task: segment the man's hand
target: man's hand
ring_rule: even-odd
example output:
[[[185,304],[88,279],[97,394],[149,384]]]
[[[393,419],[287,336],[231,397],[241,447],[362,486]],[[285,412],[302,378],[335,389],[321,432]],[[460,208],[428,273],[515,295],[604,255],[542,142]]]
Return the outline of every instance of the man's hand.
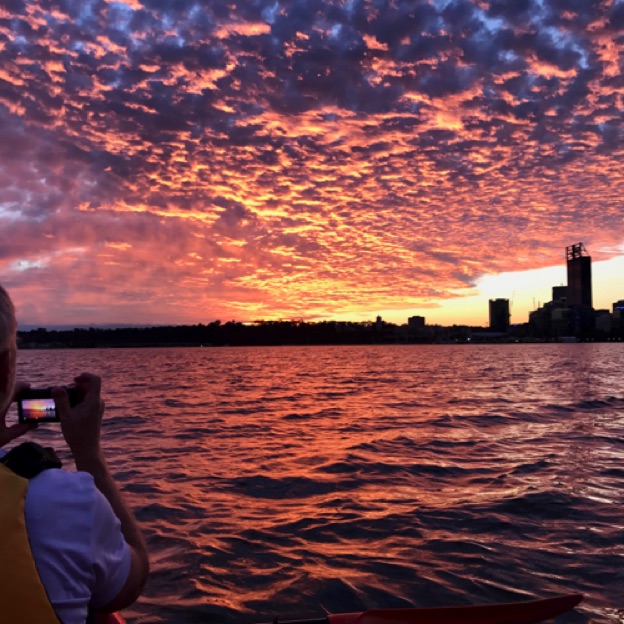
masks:
[[[77,464],[84,461],[88,462],[101,457],[100,440],[100,431],[102,418],[104,411],[104,403],[100,396],[101,386],[101,380],[98,376],[88,373],[83,373],[74,379],[79,393],[83,398],[76,406],[70,407],[69,399],[66,391],[62,388],[52,388],[52,395],[55,401],[61,424],[61,429],[64,437]]]
[[[29,431],[37,427],[37,423],[19,423],[9,426],[6,425],[6,416],[8,411],[8,407],[0,416],[0,447],[23,435]],[[30,387],[29,384],[21,382],[16,382],[14,391],[11,403],[15,401],[17,396],[21,391]]]

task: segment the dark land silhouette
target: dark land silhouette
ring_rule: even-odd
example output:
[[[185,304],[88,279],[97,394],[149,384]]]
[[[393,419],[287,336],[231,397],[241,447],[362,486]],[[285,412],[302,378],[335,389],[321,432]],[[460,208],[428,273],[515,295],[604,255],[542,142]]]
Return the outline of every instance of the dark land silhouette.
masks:
[[[247,324],[235,321],[225,322],[215,321],[208,324],[113,328],[92,327],[58,330],[42,328],[18,332],[19,348],[92,348],[178,346],[251,346],[383,344],[522,342],[574,340],[583,341],[620,341],[624,339],[624,328],[621,323],[610,328],[608,332],[594,329],[571,337],[544,332],[542,328],[528,323],[509,326],[508,332],[497,332],[487,328],[456,325],[448,327],[436,325],[398,325],[385,322],[378,318],[376,322],[349,322],[327,321],[316,322],[292,321],[259,321]]]

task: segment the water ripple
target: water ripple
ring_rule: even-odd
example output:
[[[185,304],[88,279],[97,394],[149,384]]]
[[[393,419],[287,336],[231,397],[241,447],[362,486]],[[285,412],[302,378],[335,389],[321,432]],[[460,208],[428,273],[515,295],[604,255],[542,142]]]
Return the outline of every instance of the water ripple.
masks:
[[[624,619],[624,522],[621,511],[624,503],[624,350],[617,344],[576,345],[392,346],[309,348],[118,350],[20,352],[20,377],[37,385],[64,383],[84,369],[102,374],[107,408],[103,437],[113,469],[145,529],[154,568],[143,597],[126,614],[129,620],[142,623],[236,622],[243,624],[280,618],[303,618],[375,607],[425,606],[518,600],[576,590],[588,596],[581,608],[559,620],[563,623],[621,624]],[[52,426],[36,431],[37,440],[62,447],[60,432]],[[61,458],[71,466],[68,451],[61,449]]]

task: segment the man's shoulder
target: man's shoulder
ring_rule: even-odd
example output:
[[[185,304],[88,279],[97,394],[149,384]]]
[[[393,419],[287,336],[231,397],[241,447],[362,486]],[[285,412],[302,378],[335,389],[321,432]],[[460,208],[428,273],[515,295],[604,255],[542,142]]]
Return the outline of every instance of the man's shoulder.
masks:
[[[25,504],[25,519],[32,551],[40,577],[62,621],[70,620],[70,614],[75,611],[77,602],[86,610],[86,603],[96,601],[100,604],[107,604],[118,593],[128,577],[130,566],[130,553],[120,530],[120,524],[108,502],[96,487],[92,476],[85,472],[71,472],[60,469],[47,469],[29,481]]]
[[[45,470],[30,480],[26,496],[26,509],[27,515],[37,514],[37,511],[44,514],[46,509],[53,509],[56,516],[80,513],[87,517],[92,514],[97,494],[95,485],[92,476],[84,472],[71,472],[61,469],[52,469]]]
[[[58,468],[52,468],[43,471],[30,480],[29,488],[54,488],[58,487],[76,490],[92,491],[95,487],[93,478],[89,473],[80,471],[72,472]]]

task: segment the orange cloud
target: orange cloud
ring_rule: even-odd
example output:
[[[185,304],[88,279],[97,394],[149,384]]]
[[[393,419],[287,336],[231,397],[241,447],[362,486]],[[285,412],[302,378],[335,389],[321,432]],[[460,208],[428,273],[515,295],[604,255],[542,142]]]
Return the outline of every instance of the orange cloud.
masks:
[[[621,43],[614,33],[614,19],[603,6],[585,12],[528,16],[510,4],[494,17],[487,2],[467,4],[465,15],[424,4],[406,15],[397,7],[373,11],[332,2],[324,9],[276,7],[269,1],[240,9],[217,0],[200,15],[181,6],[157,11],[136,2],[108,3],[102,12],[81,11],[77,4],[47,12],[37,3],[27,3],[11,25],[0,25],[0,133],[0,280],[13,291],[24,320],[69,319],[77,323],[114,322],[196,322],[220,318],[324,318],[441,305],[446,298],[472,295],[481,276],[560,264],[564,246],[580,239],[601,258],[619,254],[622,242],[623,208]]]

